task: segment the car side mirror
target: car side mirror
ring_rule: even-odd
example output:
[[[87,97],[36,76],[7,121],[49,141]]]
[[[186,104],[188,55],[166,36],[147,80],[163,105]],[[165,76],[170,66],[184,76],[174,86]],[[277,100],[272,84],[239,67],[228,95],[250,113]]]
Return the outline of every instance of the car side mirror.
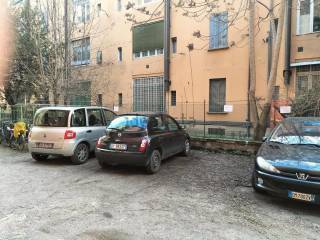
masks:
[[[262,138],[262,142],[266,142],[266,141],[268,138],[269,137],[265,136]]]

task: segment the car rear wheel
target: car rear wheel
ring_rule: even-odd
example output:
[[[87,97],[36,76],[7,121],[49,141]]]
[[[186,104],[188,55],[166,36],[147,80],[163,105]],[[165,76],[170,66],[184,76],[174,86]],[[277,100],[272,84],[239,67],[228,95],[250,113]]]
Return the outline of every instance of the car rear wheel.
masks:
[[[84,143],[80,143],[76,148],[74,152],[74,154],[71,158],[72,163],[77,164],[84,164],[82,163],[88,162],[87,161],[89,157],[89,147]]]
[[[48,155],[39,154],[31,153],[32,158],[37,161],[43,161],[48,159]]]
[[[184,151],[182,153],[183,156],[188,156],[190,154],[191,148],[190,140],[188,139],[186,139],[184,145]]]
[[[161,155],[159,151],[157,150],[153,150],[149,158],[148,165],[147,164],[146,169],[147,173],[152,174],[153,174],[159,171],[161,164]]]

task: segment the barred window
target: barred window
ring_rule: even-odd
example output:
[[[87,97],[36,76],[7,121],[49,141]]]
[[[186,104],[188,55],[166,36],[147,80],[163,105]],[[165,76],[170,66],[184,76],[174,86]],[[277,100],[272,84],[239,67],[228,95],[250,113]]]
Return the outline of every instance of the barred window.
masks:
[[[297,67],[296,86],[296,96],[299,96],[304,94],[308,91],[320,85],[320,64],[316,64],[318,65],[310,65]]]

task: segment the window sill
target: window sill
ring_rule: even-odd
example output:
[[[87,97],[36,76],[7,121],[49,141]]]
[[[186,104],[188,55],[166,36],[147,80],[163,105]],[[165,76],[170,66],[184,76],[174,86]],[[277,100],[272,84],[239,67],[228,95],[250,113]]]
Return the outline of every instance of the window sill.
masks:
[[[222,50],[226,50],[229,49],[229,46],[225,47],[217,48],[209,48],[208,51],[209,52]]]
[[[228,114],[228,112],[207,112],[207,114]]]
[[[315,34],[319,34],[320,32],[320,31],[316,31],[314,32],[300,33],[296,33],[296,36],[302,36]]]

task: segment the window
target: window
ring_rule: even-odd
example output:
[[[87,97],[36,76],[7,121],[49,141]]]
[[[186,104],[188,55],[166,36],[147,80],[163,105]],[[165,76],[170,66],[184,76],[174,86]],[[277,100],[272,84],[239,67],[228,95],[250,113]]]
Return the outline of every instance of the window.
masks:
[[[176,106],[176,91],[171,91],[171,106]]]
[[[162,21],[157,21],[159,22],[154,22],[140,25],[133,28],[133,52],[134,58],[143,57],[153,56],[163,54],[163,34],[164,22]]]
[[[118,105],[120,108],[123,104],[123,102],[122,93],[119,93],[118,96]]]
[[[178,38],[175,37],[171,38],[172,48],[172,53],[176,53],[177,51],[177,39]]]
[[[275,100],[279,100],[280,91],[280,87],[278,86],[274,86],[273,90],[273,94],[272,99]]]
[[[98,106],[102,106],[102,94],[98,94],[97,97],[97,104]]]
[[[122,4],[121,0],[117,0],[117,10],[120,11],[122,10]]]
[[[72,55],[73,53],[72,60],[72,65],[78,65],[89,64],[90,62],[90,38],[85,38],[83,39],[72,41]]]
[[[97,12],[98,18],[101,14],[102,8],[101,3],[98,3],[97,6]]]
[[[122,47],[118,47],[118,61],[121,62],[122,62]]]
[[[101,111],[100,109],[87,109],[88,118],[89,124],[89,126],[103,126],[104,124],[103,125],[103,120],[102,116]]]
[[[224,108],[226,95],[226,79],[212,79],[210,80],[209,99],[209,112],[224,112]]]
[[[210,17],[210,37],[209,48],[212,49],[217,49],[224,48],[228,47],[228,12],[221,12],[223,13],[214,14],[214,15]]]
[[[137,6],[141,6],[145,4],[151,3],[156,1],[158,0],[136,0],[134,1]]]
[[[75,110],[73,116],[72,114],[71,126],[74,127],[85,127],[86,125],[86,117],[85,110],[84,108],[82,109]]]
[[[102,62],[102,51],[97,51],[97,53],[96,60],[97,64],[101,64]]]
[[[297,23],[297,33],[300,34],[304,34],[309,33],[316,32],[320,31],[320,0],[298,0],[298,4]]]
[[[112,112],[106,109],[103,109],[103,112],[106,125],[109,125],[114,118],[115,118],[115,114]]]
[[[74,21],[77,23],[84,23],[89,21],[90,19],[90,5],[89,0],[74,0],[73,3],[74,17]]]
[[[149,118],[149,128],[151,132],[155,132],[164,131],[166,130],[166,127],[163,120],[161,116],[154,116]]]
[[[171,117],[167,116],[166,119],[169,131],[175,131],[179,129],[178,125],[177,124]]]
[[[309,65],[305,66],[297,67],[296,72],[297,70],[296,85],[296,96],[299,96],[304,94],[319,84],[320,84],[320,64],[316,65]]]

